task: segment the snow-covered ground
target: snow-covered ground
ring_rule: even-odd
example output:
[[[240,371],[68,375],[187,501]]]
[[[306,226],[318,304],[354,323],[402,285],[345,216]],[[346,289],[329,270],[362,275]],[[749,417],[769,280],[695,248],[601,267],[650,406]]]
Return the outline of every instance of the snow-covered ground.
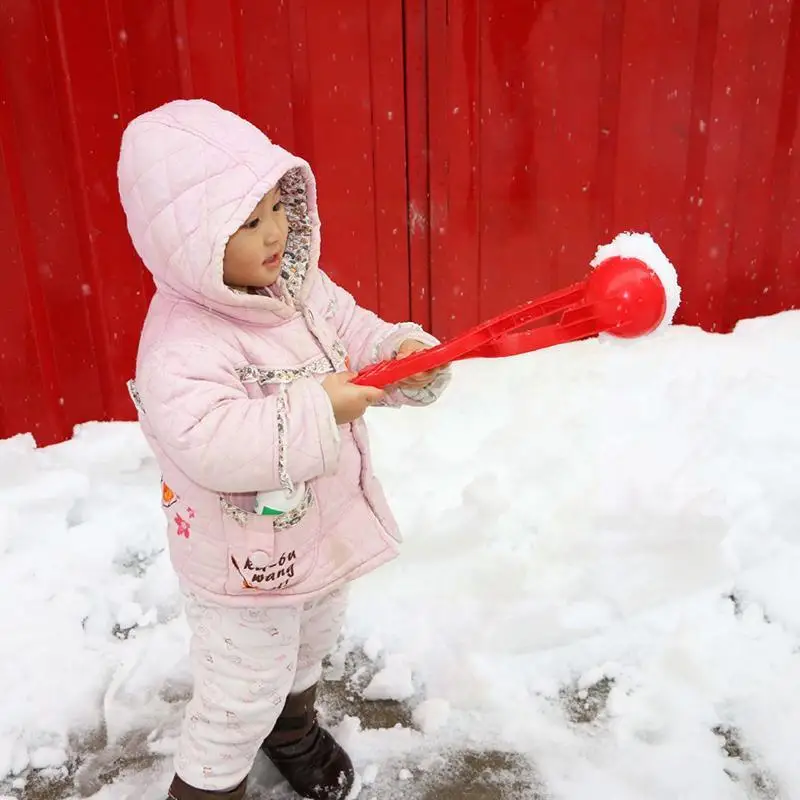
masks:
[[[368,783],[360,797],[410,796],[427,754],[465,748],[518,752],[530,761],[553,800],[723,800],[752,797],[800,798],[800,761],[796,756],[800,701],[800,311],[742,323],[732,335],[717,336],[681,326],[639,341],[593,340],[503,361],[460,363],[447,396],[430,410],[369,411],[377,466],[407,537],[402,558],[356,583],[341,653],[362,648],[380,671],[364,695],[408,700],[418,729],[365,730],[351,717],[338,729]],[[188,685],[184,656],[186,633],[164,545],[157,469],[135,424],[89,424],[67,443],[38,451],[28,436],[0,442],[0,771],[10,797],[25,798],[24,775],[31,767],[55,773],[104,729],[109,753],[136,731],[150,733],[142,748],[168,757]],[[167,757],[100,790],[97,800],[160,799],[171,764]],[[611,690],[596,720],[576,723],[563,697],[597,685]],[[729,757],[719,731],[737,740],[745,759]]]

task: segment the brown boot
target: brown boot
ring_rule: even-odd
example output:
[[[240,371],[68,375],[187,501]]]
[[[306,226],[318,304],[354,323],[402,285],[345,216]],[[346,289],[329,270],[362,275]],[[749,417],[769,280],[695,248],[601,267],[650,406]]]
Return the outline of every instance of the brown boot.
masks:
[[[246,791],[247,779],[243,780],[239,786],[231,790],[219,791],[201,790],[193,787],[187,784],[179,777],[175,775],[168,791],[168,800],[243,800]]]
[[[344,800],[353,786],[355,775],[352,763],[348,755],[326,730],[319,726],[315,711],[316,685],[304,692],[287,697],[284,707],[272,731],[262,745],[262,749],[297,794],[304,798],[315,800]]]

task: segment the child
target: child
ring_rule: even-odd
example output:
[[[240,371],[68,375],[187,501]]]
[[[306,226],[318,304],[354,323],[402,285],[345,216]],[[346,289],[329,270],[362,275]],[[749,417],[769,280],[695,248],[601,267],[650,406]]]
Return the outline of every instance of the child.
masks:
[[[437,341],[413,324],[390,325],[356,304],[353,298],[318,269],[320,234],[314,178],[307,163],[274,145],[253,125],[205,100],[173,101],[134,120],[123,134],[118,183],[132,241],[155,280],[156,290],[142,331],[135,379],[130,388],[144,432],[160,464],[171,560],[180,579],[191,636],[190,657],[195,692],[186,709],[169,797],[175,800],[242,799],[250,769],[260,747],[302,798],[346,798],[354,780],[353,763],[328,732],[318,725],[314,707],[322,660],[336,643],[345,610],[346,583],[396,556],[400,535],[372,469],[363,414],[369,405],[430,404],[450,379],[447,370],[420,375],[387,392],[351,384],[352,373],[380,359],[405,356]],[[274,491],[294,500],[282,513],[256,514],[256,495]]]

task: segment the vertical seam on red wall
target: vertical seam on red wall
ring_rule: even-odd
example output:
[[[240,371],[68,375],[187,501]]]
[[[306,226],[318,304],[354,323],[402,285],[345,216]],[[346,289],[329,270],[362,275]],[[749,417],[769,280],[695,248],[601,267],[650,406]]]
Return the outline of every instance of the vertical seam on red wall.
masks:
[[[244,66],[242,59],[242,44],[243,38],[241,30],[242,26],[242,12],[241,5],[235,0],[229,0],[235,66],[236,80],[237,112],[246,119],[249,119],[250,110],[247,105],[246,100],[247,95],[245,91]]]
[[[126,86],[124,94],[120,86],[119,73],[117,68],[119,61],[119,51],[115,49],[112,61],[115,71],[115,85],[117,89],[118,106],[123,120],[126,126],[136,115],[136,101],[131,70],[127,39],[123,49],[125,81]],[[110,41],[113,41],[113,30],[112,19],[108,4],[113,1],[116,6],[115,16],[119,21],[123,30],[127,30],[125,15],[120,0],[109,0],[106,4]],[[142,296],[146,297],[152,286],[149,274],[146,269],[142,269],[137,254],[135,262],[140,272]],[[118,194],[118,186],[115,179],[114,184],[114,191]],[[127,96],[127,100],[123,99]]]
[[[124,21],[124,17],[119,0],[106,0],[105,4],[106,12],[106,18],[109,40],[112,44],[112,67],[118,108],[123,111],[126,118],[132,116],[134,107],[131,76],[129,64],[126,57],[124,67],[120,69],[120,49],[113,44],[119,37],[119,33],[115,33],[115,27],[112,20],[114,18]],[[125,91],[123,93],[122,83],[120,76],[124,72]],[[115,12],[112,16],[111,8],[112,2],[115,7]],[[127,46],[124,51],[127,55]]]
[[[476,39],[477,83],[475,95],[476,108],[474,113],[477,121],[476,130],[477,141],[474,150],[477,163],[475,167],[476,216],[475,223],[477,228],[476,235],[476,241],[478,258],[476,271],[477,283],[475,294],[475,305],[474,318],[476,325],[482,318],[482,306],[481,302],[483,283],[483,218],[482,214],[483,204],[483,162],[482,153],[483,141],[481,119],[483,104],[483,72],[484,62],[482,49],[483,17],[480,0],[476,0],[476,23],[477,31]]]
[[[767,264],[779,262],[783,232],[788,226],[798,222],[785,218],[790,189],[792,153],[800,109],[800,0],[794,0],[790,18],[776,139],[773,155],[770,179],[771,184],[769,224],[766,234],[762,257]]]
[[[105,0],[108,39],[112,55],[111,59],[116,100],[117,117],[127,121],[132,119],[135,112],[135,103],[132,78],[128,53],[128,40],[121,0]],[[147,297],[146,270],[141,269],[138,256],[134,262],[139,269],[142,298]],[[108,403],[114,403],[113,384],[119,382],[121,376],[109,372]],[[96,324],[90,315],[90,330],[95,340]],[[118,196],[118,186],[115,173],[112,185],[114,194]],[[91,313],[101,313],[96,301],[90,308]],[[113,416],[117,413],[110,406],[107,410],[108,416]],[[103,352],[103,358],[108,360],[109,356],[108,352]]]
[[[308,109],[310,102],[310,83],[308,51],[308,27],[307,22],[308,0],[293,0],[289,4],[289,24],[290,38],[293,44],[291,48],[292,55],[289,66],[292,84],[291,89],[295,151],[313,166],[313,136],[309,129],[310,117]]]
[[[424,193],[425,223],[423,227],[424,232],[425,278],[425,325],[430,327],[432,318],[431,279],[431,238],[430,234],[431,214],[430,163],[430,152],[429,148],[430,138],[429,90],[430,74],[427,44],[428,36],[427,0],[424,0],[421,14],[422,34],[422,50],[424,69],[423,95],[421,105],[424,121],[424,135],[422,155],[424,166]]]
[[[412,236],[411,226],[412,222],[410,210],[411,206],[411,149],[410,145],[411,133],[409,118],[409,100],[408,96],[409,86],[409,61],[407,55],[408,40],[406,27],[407,23],[407,0],[401,0],[401,49],[403,84],[403,116],[405,133],[404,142],[405,164],[405,189],[406,249],[408,261],[408,281],[409,285],[408,304],[408,315],[410,320],[413,315],[413,261]]]
[[[427,157],[428,161],[429,203],[428,229],[429,241],[429,282],[430,328],[434,335],[440,335],[437,308],[438,273],[446,266],[443,256],[448,250],[450,222],[450,187],[448,177],[451,159],[450,142],[445,132],[446,124],[446,113],[444,108],[451,100],[450,56],[448,31],[450,23],[450,8],[447,0],[425,0],[426,29],[425,48],[428,54],[426,104],[428,119]],[[435,106],[435,100],[441,100],[441,104]],[[440,24],[443,16],[445,25]]]
[[[76,225],[81,232],[82,252],[85,263],[82,269],[88,271],[94,289],[87,299],[87,314],[97,370],[103,408],[106,420],[110,417],[113,392],[112,387],[114,380],[108,343],[109,333],[106,318],[99,305],[98,290],[101,279],[90,234],[91,218],[85,189],[86,183],[84,166],[79,147],[79,137],[65,40],[59,4],[53,3],[53,19],[59,63],[63,76],[63,90],[64,102],[62,106],[66,117],[63,121],[66,127],[68,138],[67,146],[70,152],[73,168],[68,190],[73,197]]]
[[[719,23],[719,0],[700,0],[698,27],[695,50],[689,137],[684,184],[684,197],[682,203],[682,221],[687,228],[678,264],[698,264],[704,261],[698,258],[700,211],[707,166],[714,83],[714,65],[717,54],[717,38]],[[705,127],[700,126],[705,121]]]
[[[618,128],[621,123],[620,116],[623,36],[624,32],[625,0],[607,0],[603,24],[602,47],[602,79],[598,115],[599,116],[596,207],[599,213],[600,235],[606,236],[615,232],[616,219],[615,215],[616,169],[618,146]],[[618,25],[616,29],[612,27],[611,20],[615,7],[618,12]]]
[[[47,315],[44,298],[38,278],[35,239],[25,214],[14,214],[14,223],[19,236],[20,256],[23,264],[27,288],[27,301],[33,323],[31,329],[44,386],[48,396],[44,398],[44,404],[51,415],[51,421],[56,429],[49,432],[65,438],[70,435],[66,422],[63,406],[53,400],[61,393],[52,345],[52,334]],[[24,198],[24,184],[19,169],[19,159],[5,150],[6,155],[5,162],[12,198]],[[7,136],[3,136],[4,123],[0,129],[0,145],[5,141],[12,154],[19,149],[12,116],[4,113],[3,117],[9,116]],[[6,420],[9,430],[3,431],[3,435],[10,434],[14,423]],[[10,104],[3,103],[4,108],[10,109]],[[25,206],[24,201],[21,205],[24,213]]]
[[[406,175],[406,194],[407,244],[409,264],[409,305],[410,317],[429,330],[431,323],[431,203],[429,147],[430,143],[429,85],[427,3],[423,0],[416,0],[413,13],[409,7],[410,0],[402,0],[403,31],[402,56],[403,60]],[[416,73],[416,67],[421,65],[421,74]],[[412,35],[417,25],[416,35]]]
[[[733,192],[733,199],[730,218],[731,223],[727,237],[727,249],[723,256],[726,264],[726,282],[731,275],[730,264],[731,255],[734,254],[737,232],[735,228],[742,202],[742,172],[741,165],[743,160],[748,154],[743,145],[746,138],[747,126],[747,119],[743,116],[743,122],[739,130],[739,145]],[[722,318],[721,323],[724,331],[729,331],[733,329],[737,320],[731,312],[731,293],[726,291],[724,301],[722,305]],[[755,44],[751,25],[749,31],[746,63],[753,65]],[[751,1],[748,5],[751,9],[751,21],[753,4]]]
[[[368,76],[369,94],[369,113],[371,144],[372,144],[370,159],[372,181],[373,213],[372,223],[374,240],[376,245],[375,254],[376,261],[375,268],[376,278],[375,282],[376,300],[376,310],[379,314],[383,314],[381,283],[381,260],[380,239],[378,227],[378,215],[381,211],[378,207],[379,195],[378,188],[378,179],[376,167],[377,133],[376,127],[373,71],[370,67]],[[366,16],[367,52],[369,65],[373,64],[373,54],[371,6],[370,0],[364,0],[364,5]]]
[[[184,98],[191,98],[194,94],[191,63],[188,21],[186,5],[186,0],[173,0],[171,5],[172,13],[171,17],[175,35],[176,50],[180,88]]]

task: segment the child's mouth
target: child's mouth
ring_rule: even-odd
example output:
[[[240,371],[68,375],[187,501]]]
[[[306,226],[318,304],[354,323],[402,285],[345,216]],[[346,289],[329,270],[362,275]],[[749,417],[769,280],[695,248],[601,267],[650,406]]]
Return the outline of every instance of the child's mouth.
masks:
[[[264,266],[271,267],[275,267],[280,264],[281,256],[280,254],[276,254],[268,258],[267,258],[262,262]]]

